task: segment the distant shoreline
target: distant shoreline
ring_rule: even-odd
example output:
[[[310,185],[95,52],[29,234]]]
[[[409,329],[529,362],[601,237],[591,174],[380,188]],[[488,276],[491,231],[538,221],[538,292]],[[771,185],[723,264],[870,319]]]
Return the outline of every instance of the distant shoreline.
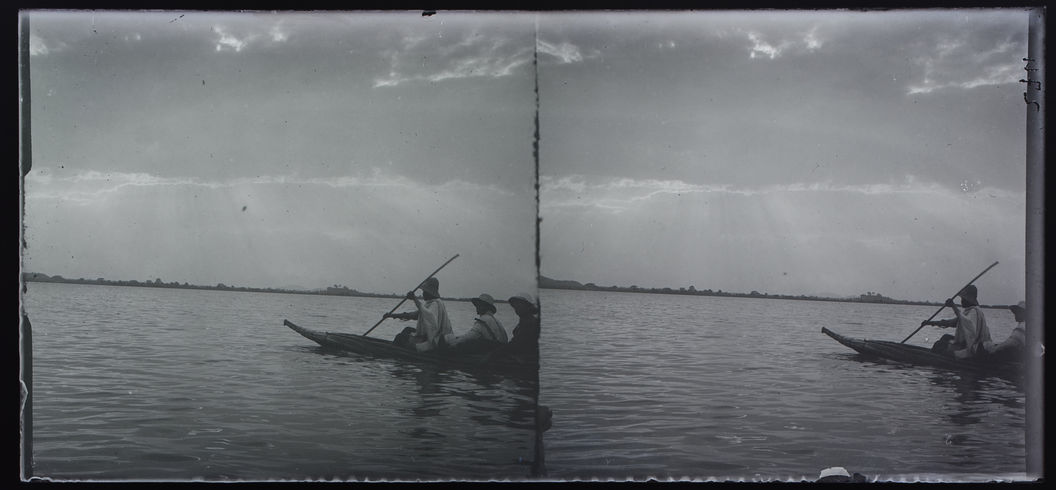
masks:
[[[159,279],[142,282],[135,280],[126,281],[120,280],[109,280],[101,278],[93,279],[70,279],[59,276],[49,276],[45,274],[25,272],[22,276],[24,282],[56,283],[94,285],[180,289],[209,290],[224,291],[269,293],[315,295],[400,299],[404,298],[404,294],[362,292],[342,286],[336,285],[324,289],[310,290],[275,288],[263,288],[230,286],[220,283],[214,286],[210,286],[173,282],[164,282]],[[472,298],[453,298],[443,297],[447,301],[471,301]],[[496,299],[495,303],[506,303],[506,301]]]
[[[729,292],[720,290],[714,291],[710,289],[698,290],[693,287],[674,289],[668,287],[660,288],[643,288],[636,286],[598,286],[593,283],[582,284],[577,281],[552,279],[540,275],[539,282],[539,289],[596,291],[630,293],[659,294],[697,296],[740,297],[745,298],[798,300],[813,301],[877,304],[912,305],[921,306],[942,306],[943,303],[894,299],[872,292],[855,297],[838,298],[807,295],[784,295],[761,293],[755,290],[749,293]],[[996,309],[1007,309],[1008,305],[980,305],[981,308]]]
[[[692,287],[675,289],[669,288],[643,288],[636,286],[598,286],[592,283],[583,284],[576,281],[558,280],[539,276],[538,289],[595,291],[610,292],[698,296],[732,297],[854,303],[929,306],[942,306],[942,303],[922,301],[899,300],[886,297],[876,293],[869,293],[854,297],[839,298],[808,295],[784,295],[761,293],[757,291],[745,293],[706,289],[698,290]],[[222,283],[212,286],[173,282],[164,283],[159,278],[152,281],[92,279],[70,279],[59,276],[49,276],[45,274],[25,272],[22,276],[24,282],[58,283],[159,288],[206,290],[267,293],[403,299],[403,294],[362,292],[338,285],[316,290],[230,286]],[[1007,309],[1009,305],[980,305],[981,308],[994,309]],[[473,298],[453,298],[443,297],[448,301],[471,301]],[[505,303],[508,301],[496,299],[495,303]]]

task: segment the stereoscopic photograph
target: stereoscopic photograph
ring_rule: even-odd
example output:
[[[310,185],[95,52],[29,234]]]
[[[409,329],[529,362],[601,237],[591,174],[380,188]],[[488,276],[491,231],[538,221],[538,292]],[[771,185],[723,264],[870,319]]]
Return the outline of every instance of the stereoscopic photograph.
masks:
[[[20,12],[20,465],[22,481],[93,482],[481,482],[682,481],[705,482],[1015,482],[1041,479],[1043,322],[1041,305],[1044,9],[859,10],[233,12],[28,10]]]
[[[565,479],[771,481],[982,481],[1027,479],[1028,440],[1042,433],[1027,423],[1027,397],[1022,367],[1043,352],[1033,323],[1026,321],[1026,120],[1035,107],[1025,102],[1029,12],[1025,10],[864,12],[776,11],[559,15],[540,21],[539,44],[564,54],[559,63],[540,64],[540,172],[542,351],[540,403],[553,410],[553,427],[545,435],[549,476]]]
[[[31,128],[31,166],[24,179],[23,309],[32,327],[32,450],[23,471],[35,478],[63,481],[192,480],[196,481],[525,479],[536,473],[537,312],[534,17],[502,14],[339,13],[66,12],[32,11],[21,18],[28,55],[21,66],[31,91],[23,125]]]

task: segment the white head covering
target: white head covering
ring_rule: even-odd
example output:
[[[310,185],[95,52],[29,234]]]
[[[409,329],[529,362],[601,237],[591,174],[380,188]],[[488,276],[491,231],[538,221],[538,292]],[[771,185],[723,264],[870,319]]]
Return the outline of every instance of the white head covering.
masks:
[[[845,477],[850,478],[851,476],[845,468],[841,467],[832,467],[824,469],[820,472],[819,479],[829,477]]]
[[[434,277],[430,277],[425,280],[421,286],[421,290],[428,292],[434,296],[439,297],[438,288],[439,284],[438,280]]]

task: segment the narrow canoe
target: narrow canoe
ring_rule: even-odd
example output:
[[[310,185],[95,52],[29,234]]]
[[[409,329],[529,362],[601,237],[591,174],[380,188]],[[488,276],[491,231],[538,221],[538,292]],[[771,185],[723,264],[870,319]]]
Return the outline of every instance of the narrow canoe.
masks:
[[[514,358],[493,358],[487,361],[484,354],[475,354],[463,353],[446,355],[439,353],[413,351],[396,345],[390,341],[361,335],[319,331],[299,326],[286,319],[283,324],[325,348],[384,358],[388,358],[472,371],[500,372],[506,374],[535,376],[538,370],[538,364],[523,363]]]
[[[882,358],[911,364],[932,366],[946,369],[983,375],[1012,376],[1021,372],[1021,363],[1009,361],[989,362],[982,360],[962,360],[935,353],[925,347],[905,344],[889,341],[857,339],[846,337],[823,327],[822,332],[833,338],[838,342],[866,356]]]

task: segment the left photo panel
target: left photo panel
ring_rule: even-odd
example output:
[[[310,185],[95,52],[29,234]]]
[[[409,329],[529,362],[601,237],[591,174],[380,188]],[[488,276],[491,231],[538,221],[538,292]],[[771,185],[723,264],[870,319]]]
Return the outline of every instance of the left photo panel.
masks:
[[[538,422],[537,104],[534,15],[409,12],[363,13],[284,13],[24,11],[20,17],[21,157],[21,348],[23,480],[80,481],[482,481],[535,479],[544,473]]]

